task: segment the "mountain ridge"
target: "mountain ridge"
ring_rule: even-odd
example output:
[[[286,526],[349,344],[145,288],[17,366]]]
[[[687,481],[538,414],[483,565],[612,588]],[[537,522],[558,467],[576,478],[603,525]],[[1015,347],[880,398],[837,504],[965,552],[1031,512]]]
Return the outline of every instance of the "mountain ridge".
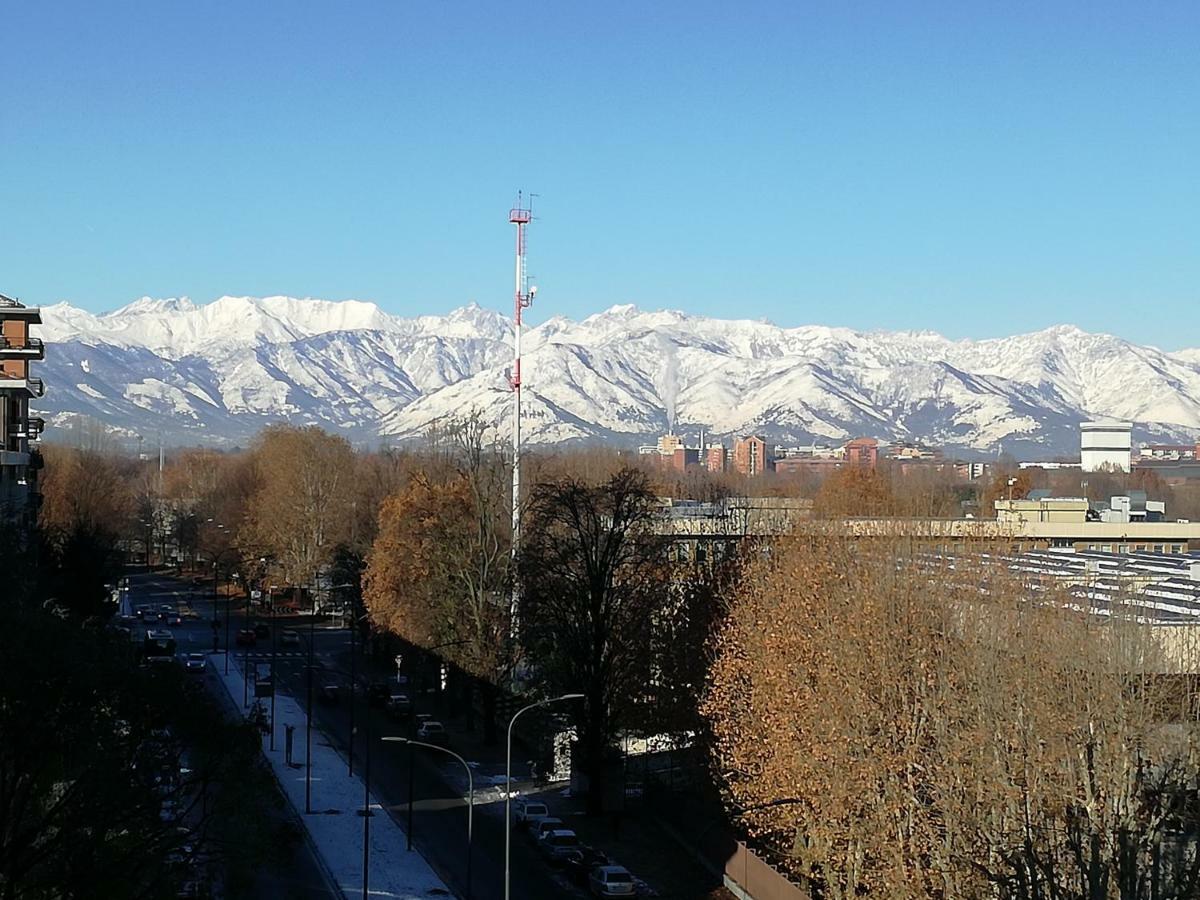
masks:
[[[726,436],[756,430],[782,442],[839,441],[862,434],[888,439],[924,440],[966,455],[1009,450],[1027,457],[1077,453],[1076,423],[1084,418],[1111,417],[1134,421],[1142,440],[1191,440],[1200,434],[1200,350],[1169,353],[1067,324],[1002,338],[952,340],[932,331],[863,331],[815,324],[785,328],[763,321],[709,318],[675,310],[644,310],[626,303],[577,320],[557,315],[523,333],[526,435],[534,443],[601,440],[632,444],[646,441],[675,421],[676,430]],[[117,310],[97,315],[64,303],[43,307],[47,394],[40,404],[51,434],[81,416],[96,418],[125,433],[158,434],[175,443],[241,444],[273,420],[320,425],[362,442],[411,439],[437,420],[475,408],[505,435],[512,405],[504,370],[511,364],[512,322],[498,312],[471,303],[441,316],[398,317],[367,301],[225,296],[203,305],[185,298],[141,298]]]

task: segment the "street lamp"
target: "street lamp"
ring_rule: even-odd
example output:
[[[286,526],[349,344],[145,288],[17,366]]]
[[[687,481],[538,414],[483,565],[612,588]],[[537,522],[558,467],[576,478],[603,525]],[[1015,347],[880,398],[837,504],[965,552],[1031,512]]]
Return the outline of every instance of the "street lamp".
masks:
[[[362,900],[368,900],[369,862],[369,852],[370,846],[369,833],[370,819],[372,814],[370,807],[370,768],[371,748],[370,717],[369,710],[366,719],[364,781],[364,805],[360,813],[364,818],[362,875],[363,885]],[[306,729],[305,792],[305,814],[311,814],[311,736],[312,712],[312,672],[315,667],[311,662],[307,667],[308,671],[308,701]],[[354,747],[352,730],[348,750],[348,756],[353,756]],[[336,669],[327,669],[329,671],[345,677],[346,673]]]
[[[411,844],[413,797],[413,793],[411,781],[412,752],[411,747],[418,746],[448,754],[461,763],[466,771],[468,779],[468,822],[467,837],[466,900],[470,900],[472,879],[473,804],[473,774],[469,765],[463,757],[447,748],[406,738],[385,736],[381,739],[386,742],[395,742],[410,745],[410,780],[408,801],[409,805],[409,815],[408,824],[410,848]]]
[[[218,581],[221,561],[223,557],[230,553],[238,553],[237,547],[229,547],[214,556],[212,563],[214,572],[213,577],[213,590],[214,604],[219,595]],[[225,674],[228,675],[229,669],[230,612],[231,597],[227,596],[225,606],[226,610],[225,623],[225,645],[224,649],[225,661]],[[237,579],[237,574],[233,573],[233,578]]]
[[[578,693],[572,693],[536,702],[526,706],[517,711],[510,720],[507,731],[506,772],[505,809],[504,831],[505,835],[504,886],[504,900],[510,900],[510,865],[511,821],[510,817],[511,797],[511,750],[513,726],[520,715],[529,710],[557,702],[575,699],[582,699],[585,695]]]
[[[353,744],[355,713],[355,693],[357,680],[356,665],[356,653],[354,639],[354,628],[351,630],[351,670],[349,675],[350,683],[350,706],[349,710],[350,722],[350,751],[347,755],[348,759],[348,775],[353,777]],[[309,633],[308,637],[307,718],[311,724],[312,697],[313,687],[312,683],[313,661],[313,649],[315,634],[315,610],[310,610]],[[327,590],[331,591],[355,586],[347,583],[332,586]],[[306,735],[306,742],[310,744],[311,736],[311,725],[308,725]]]
[[[243,659],[244,691],[244,708],[248,706],[249,660],[249,640],[246,641]],[[263,572],[260,584],[260,595],[267,582],[267,573],[266,569],[268,558],[264,556],[259,561]],[[250,603],[248,601],[244,609],[244,630],[249,630]],[[257,661],[256,663],[256,676],[257,674]],[[249,587],[249,580],[246,585]]]

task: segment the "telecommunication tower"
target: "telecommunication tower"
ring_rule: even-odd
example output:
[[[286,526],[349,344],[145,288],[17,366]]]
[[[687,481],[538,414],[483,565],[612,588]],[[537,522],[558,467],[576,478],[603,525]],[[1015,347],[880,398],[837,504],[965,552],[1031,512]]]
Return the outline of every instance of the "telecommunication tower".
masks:
[[[521,441],[521,393],[522,385],[521,350],[522,311],[532,305],[538,287],[529,287],[526,269],[526,228],[531,221],[531,198],[526,201],[519,192],[516,205],[510,209],[509,220],[516,228],[515,272],[514,281],[514,323],[515,327],[514,348],[515,352],[513,368],[508,378],[513,394],[513,452],[512,475],[512,553],[514,561],[518,553],[521,539],[520,474],[522,446]],[[513,620],[515,624],[515,607],[517,599],[517,590],[514,586],[513,603]]]

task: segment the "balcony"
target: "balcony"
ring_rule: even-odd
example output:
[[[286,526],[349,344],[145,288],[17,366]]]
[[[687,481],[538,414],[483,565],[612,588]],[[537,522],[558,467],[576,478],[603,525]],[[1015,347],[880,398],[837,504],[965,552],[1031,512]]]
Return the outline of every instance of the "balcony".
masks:
[[[0,336],[0,359],[15,359],[38,360],[44,359],[45,349],[43,339],[32,337],[26,338],[22,341],[7,337]]]
[[[14,433],[16,437],[28,440],[35,440],[43,433],[45,426],[44,418],[39,417],[31,417],[18,424]]]

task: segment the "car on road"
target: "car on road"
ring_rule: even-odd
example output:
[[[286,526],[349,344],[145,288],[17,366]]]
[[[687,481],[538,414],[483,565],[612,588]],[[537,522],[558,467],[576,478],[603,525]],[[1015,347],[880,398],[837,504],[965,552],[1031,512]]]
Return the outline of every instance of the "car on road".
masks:
[[[587,846],[581,846],[580,848],[567,854],[563,861],[564,874],[573,883],[582,887],[587,887],[590,875],[596,867],[601,866],[611,865],[612,861],[605,853]]]
[[[529,827],[529,831],[534,840],[538,841],[550,833],[557,830],[569,830],[567,825],[559,818],[547,815],[531,822]]]
[[[567,829],[549,831],[538,843],[538,850],[547,860],[554,864],[564,863],[571,852],[578,850],[581,846],[578,838],[574,831]]]
[[[236,646],[256,647],[257,639],[256,632],[252,629],[242,629],[237,632],[236,639]]]
[[[166,623],[175,626],[182,626],[182,616],[177,611],[166,614]]]
[[[448,736],[445,728],[443,724],[434,720],[426,720],[419,725],[416,732],[416,739],[428,743],[434,744],[440,746],[445,746],[448,742]]]
[[[192,652],[187,654],[184,661],[185,669],[187,672],[204,673],[207,667],[207,660],[205,654],[197,652]]]
[[[286,629],[280,632],[280,646],[299,646],[301,642],[300,635],[296,630],[290,629]]]
[[[545,803],[524,798],[517,798],[514,804],[515,810],[515,820],[517,824],[527,828],[532,826],[534,821],[547,817],[549,813],[548,808]]]
[[[589,892],[594,896],[601,897],[624,896],[633,896],[636,892],[636,887],[631,874],[621,866],[613,865],[602,865],[594,868],[588,878]]]
[[[164,616],[172,614],[176,612],[176,608],[168,604],[162,604],[159,608],[159,612]]]
[[[136,616],[139,620],[145,620],[149,611],[144,607],[138,607],[135,612]]]
[[[270,637],[270,628],[266,623],[258,622],[253,626],[253,631],[257,639],[266,639]]]
[[[412,704],[408,695],[400,692],[393,692],[389,697],[386,706],[389,713],[393,718],[402,719],[408,718],[412,711]]]

